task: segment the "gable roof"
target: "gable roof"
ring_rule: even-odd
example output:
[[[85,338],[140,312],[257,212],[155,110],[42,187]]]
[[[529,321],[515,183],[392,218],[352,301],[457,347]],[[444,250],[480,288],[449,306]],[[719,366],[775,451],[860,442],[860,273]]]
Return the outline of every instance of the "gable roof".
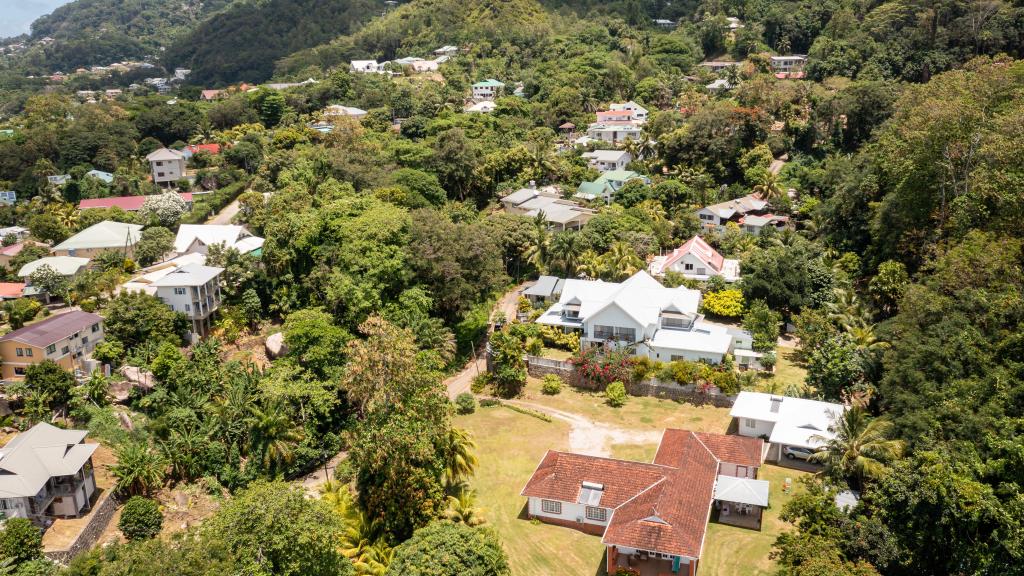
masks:
[[[589,505],[612,509],[602,541],[607,544],[696,558],[700,555],[716,484],[719,464],[729,461],[738,447],[737,456],[746,460],[757,450],[757,460],[749,465],[759,466],[761,440],[691,432],[683,430],[666,429],[653,464],[551,451],[547,452],[521,493],[525,496],[580,504],[584,483],[601,485],[599,500],[594,500],[593,490],[587,493]]]
[[[126,246],[132,246],[140,239],[142,226],[137,224],[131,224],[106,220],[91,226],[72,236],[55,246],[52,250],[63,250],[109,248],[122,248]]]
[[[88,432],[83,430],[63,430],[46,423],[40,423],[12,439],[0,451],[0,497],[5,498],[28,497],[36,496],[51,477],[76,474],[98,448],[98,444],[82,444]]]
[[[79,272],[81,269],[89,264],[90,259],[77,257],[65,256],[47,256],[31,262],[27,263],[20,268],[17,275],[24,278],[29,276],[38,269],[43,266],[48,266],[63,276],[71,276]]]
[[[184,159],[184,155],[182,153],[166,148],[162,148],[155,150],[146,156],[146,160],[150,162],[157,161],[167,161],[180,160]]]
[[[151,285],[155,287],[201,286],[220,275],[224,270],[224,268],[216,267],[211,267],[195,263],[183,266],[178,268],[152,283]]]
[[[768,203],[752,193],[748,195],[707,206],[701,209],[712,213],[726,219],[731,218],[735,213],[744,214],[765,209]]]
[[[475,88],[489,87],[500,88],[506,85],[498,80],[492,78],[488,78],[488,79],[474,83],[472,86]]]
[[[707,266],[717,272],[721,272],[724,264],[724,257],[703,240],[699,235],[696,235],[671,253],[662,265],[661,270],[667,269],[687,255],[692,255]]]
[[[828,429],[841,414],[848,408],[844,405],[814,400],[755,392],[742,391],[738,395],[730,412],[732,418],[746,418],[775,423],[769,438],[770,442],[810,448],[815,448],[823,444],[823,440],[812,440],[816,435],[826,439],[834,437],[834,433]]]
[[[107,208],[116,207],[131,212],[140,210],[145,201],[150,196],[146,195],[141,195],[137,196],[123,196],[100,198],[82,199],[77,207],[81,210],[96,208]],[[179,192],[178,195],[187,203],[193,202],[193,194],[190,192]]]
[[[174,250],[180,254],[186,251],[196,239],[208,246],[214,244],[224,244],[228,247],[232,246],[241,238],[249,235],[243,226],[237,225],[182,224],[178,230],[174,244]]]
[[[102,317],[92,313],[77,310],[53,316],[0,336],[0,342],[7,341],[17,341],[28,345],[42,348],[66,338],[70,335],[102,321]]]

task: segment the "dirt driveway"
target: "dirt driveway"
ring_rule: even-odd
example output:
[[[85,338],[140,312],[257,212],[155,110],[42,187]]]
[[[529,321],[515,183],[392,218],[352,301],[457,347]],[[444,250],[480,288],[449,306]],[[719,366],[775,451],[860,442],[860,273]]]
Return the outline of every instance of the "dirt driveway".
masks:
[[[516,400],[503,400],[505,403],[531,409],[569,423],[571,427],[569,439],[570,451],[575,453],[603,457],[610,457],[612,444],[658,444],[662,436],[662,431],[654,430],[643,431],[626,429],[611,425],[594,422],[582,416],[534,403]]]

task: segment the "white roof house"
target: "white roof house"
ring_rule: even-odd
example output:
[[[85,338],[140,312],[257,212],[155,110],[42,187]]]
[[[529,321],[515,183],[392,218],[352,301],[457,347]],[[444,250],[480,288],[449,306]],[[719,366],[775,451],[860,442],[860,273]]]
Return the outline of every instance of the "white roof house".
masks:
[[[628,151],[622,150],[595,150],[593,151],[584,153],[580,156],[588,161],[588,163],[599,171],[604,172],[614,170],[624,170],[633,159],[632,155]]]
[[[234,248],[245,255],[262,247],[264,239],[251,235],[243,226],[235,225],[194,225],[184,224],[179,227],[174,244],[174,250],[178,255],[194,252],[206,253],[208,247],[214,244],[221,244],[229,248]]]
[[[739,393],[730,412],[731,417],[741,420],[738,430],[741,435],[752,436],[767,436],[772,444],[792,446],[815,449],[823,445],[825,441],[835,436],[830,428],[838,417],[848,408],[844,405],[814,400],[755,392],[744,391]]]
[[[494,101],[490,100],[485,100],[480,102],[470,105],[465,108],[465,113],[491,113],[496,109],[496,105]]]
[[[532,186],[520,189],[502,198],[501,202],[506,212],[510,214],[532,217],[543,214],[546,222],[553,227],[562,230],[581,228],[597,213],[593,210],[579,205],[573,201],[562,199],[558,189],[553,186],[538,188]]]
[[[133,246],[138,242],[141,236],[142,225],[125,223],[107,220],[93,225],[70,237],[52,248],[53,253],[66,252],[70,256],[74,255],[75,251],[82,250],[94,250],[126,248]]]
[[[162,161],[169,161],[184,160],[184,154],[178,151],[167,148],[161,148],[156,150],[155,150],[146,156],[146,160],[149,162]]]
[[[769,503],[769,497],[770,483],[765,480],[760,480],[723,475],[718,475],[714,490],[714,500],[767,507]]]
[[[76,475],[96,451],[98,444],[83,444],[87,431],[82,430],[64,430],[46,423],[40,423],[12,439],[0,451],[0,498],[34,497],[44,488],[52,477]]]
[[[736,340],[725,326],[706,322],[698,312],[702,293],[684,287],[666,288],[643,270],[621,283],[572,279],[560,280],[561,291],[558,300],[535,321],[541,324],[580,330],[582,344],[611,343],[634,346],[634,353],[662,361],[686,360],[718,363],[735,348]]]
[[[367,111],[356,107],[335,104],[325,107],[323,114],[324,118],[331,117],[350,117],[358,119],[365,117],[368,113]]]
[[[141,273],[119,287],[120,292],[135,292],[140,291],[152,295],[156,295],[156,288],[153,284],[162,278],[180,268],[192,264],[205,265],[206,258],[205,254],[197,253],[187,253],[169,260],[152,265],[142,270]]]
[[[152,283],[154,288],[165,287],[201,286],[218,277],[224,270],[224,268],[207,266],[196,263],[192,263],[177,268],[171,271],[158,280]]]
[[[363,73],[381,73],[385,72],[380,64],[375,60],[352,60],[350,63],[350,69],[352,72]]]
[[[86,258],[63,256],[48,256],[23,265],[18,272],[19,277],[26,278],[43,266],[48,266],[63,276],[70,277],[75,275],[88,266],[90,259]]]

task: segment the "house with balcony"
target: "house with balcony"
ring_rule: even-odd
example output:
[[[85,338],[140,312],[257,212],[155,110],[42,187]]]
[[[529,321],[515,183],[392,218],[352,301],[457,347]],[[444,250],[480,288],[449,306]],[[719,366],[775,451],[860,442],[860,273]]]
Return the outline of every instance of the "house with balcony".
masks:
[[[596,150],[589,152],[585,152],[581,156],[588,161],[589,165],[601,172],[605,172],[617,170],[625,170],[628,165],[633,159],[632,155],[627,151],[621,150]]]
[[[655,257],[649,267],[651,274],[657,277],[663,276],[668,272],[677,272],[690,279],[704,281],[714,276],[718,276],[731,283],[739,280],[739,260],[726,259],[698,235],[692,238],[669,254]]]
[[[487,79],[482,81],[477,82],[472,85],[472,98],[475,100],[493,100],[500,96],[503,92],[505,87],[504,83],[495,79]]]
[[[780,78],[803,78],[803,70],[807,61],[807,55],[787,55],[785,56],[771,56],[769,62],[773,72]]]
[[[174,311],[183,313],[191,320],[191,329],[187,339],[195,341],[208,335],[212,328],[213,315],[219,307],[221,296],[219,278],[225,269],[197,264],[190,264],[176,269],[151,284],[157,297]]]
[[[104,336],[102,317],[92,313],[77,310],[51,316],[0,336],[0,376],[4,380],[19,380],[23,378],[28,367],[46,360],[52,360],[66,370],[71,371],[84,368],[84,362]]]
[[[54,518],[75,518],[86,514],[91,508],[91,500],[96,491],[92,457],[99,444],[84,442],[88,432],[84,430],[64,430],[46,423],[40,423],[10,440],[0,451],[0,511],[4,518],[26,518],[41,526]]]
[[[600,536],[606,548],[607,570],[610,575],[620,567],[630,568],[643,575],[697,575],[708,522],[713,521],[760,530],[763,511],[769,504],[769,482],[756,479],[763,460],[763,442],[756,438],[668,429],[664,432],[653,462],[647,463],[548,450],[521,493],[526,499],[529,518]]]
[[[683,287],[667,288],[645,271],[639,271],[621,284],[596,280],[563,279],[553,284],[560,289],[558,300],[536,319],[537,323],[579,333],[582,348],[605,345],[628,349],[633,354],[664,362],[683,360],[720,364],[727,354],[741,353],[751,340],[732,333],[727,326],[706,322],[699,312],[701,292]]]
[[[777,215],[770,212],[769,203],[755,194],[751,194],[704,207],[696,211],[696,215],[702,227],[707,230],[723,231],[728,223],[733,222],[737,224],[744,233],[758,235],[765,227],[772,227],[778,229],[785,228],[789,223],[789,217],[782,215]]]

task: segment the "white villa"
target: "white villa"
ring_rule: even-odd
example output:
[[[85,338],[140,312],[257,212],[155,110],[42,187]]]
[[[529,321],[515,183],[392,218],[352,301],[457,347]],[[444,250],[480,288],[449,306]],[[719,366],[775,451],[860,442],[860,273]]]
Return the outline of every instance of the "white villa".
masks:
[[[652,275],[661,276],[670,271],[680,273],[687,278],[704,281],[714,276],[720,276],[727,282],[734,282],[740,279],[738,260],[726,259],[699,236],[695,236],[667,255],[655,257],[652,261],[649,268]]]
[[[322,114],[325,120],[329,121],[336,118],[345,117],[351,118],[359,120],[365,117],[369,113],[365,110],[355,107],[334,104],[325,107]]]
[[[601,536],[606,549],[608,573],[612,574],[619,567],[629,567],[644,575],[697,575],[709,520],[760,531],[763,509],[769,505],[769,482],[756,478],[763,461],[763,443],[760,439],[666,428],[652,463],[647,463],[548,450],[520,495],[527,497],[529,518]]]
[[[243,226],[235,225],[220,225],[184,224],[179,227],[174,244],[174,252],[178,255],[193,253],[206,254],[211,245],[220,244],[227,248],[233,248],[243,254],[260,253],[265,239],[250,234]]]
[[[766,227],[783,228],[788,225],[789,220],[787,216],[773,214],[769,212],[769,203],[753,193],[749,195],[701,208],[696,214],[703,228],[711,230],[723,231],[729,222],[734,222],[746,233],[757,235]]]
[[[89,432],[82,430],[64,430],[46,423],[39,423],[9,441],[0,451],[0,510],[5,518],[26,518],[40,525],[55,517],[78,517],[91,510],[90,500],[96,490],[92,459],[98,445],[83,442]]]
[[[166,148],[161,148],[152,152],[146,156],[146,160],[150,163],[153,182],[158,185],[165,185],[172,184],[185,176],[186,164],[184,155],[180,152]]]
[[[630,101],[623,103],[613,103],[609,105],[609,112],[617,112],[624,111],[629,112],[629,116],[627,119],[642,123],[640,124],[647,122],[649,111],[634,101]]]
[[[623,150],[594,150],[594,151],[583,153],[582,158],[586,159],[590,165],[600,172],[604,172],[616,170],[625,170],[628,165],[633,159],[632,155],[628,152]]]
[[[628,139],[636,140],[640,140],[642,132],[641,125],[632,120],[599,120],[588,127],[586,136],[592,140],[597,140],[617,144],[623,142]]]
[[[520,189],[502,198],[501,202],[505,211],[510,214],[534,217],[542,213],[550,227],[557,230],[579,230],[596,214],[594,210],[580,206],[573,201],[562,199],[558,189],[552,186],[537,188],[531,181],[531,187]]]
[[[500,96],[505,86],[501,81],[494,79],[486,79],[472,85],[472,97],[476,100],[492,100]]]
[[[376,60],[352,60],[350,63],[350,71],[356,73],[388,73]]]
[[[807,56],[803,55],[790,55],[786,56],[770,56],[770,65],[773,71],[777,73],[790,73],[802,70],[807,61]]]
[[[219,278],[224,269],[197,264],[188,264],[172,271],[150,285],[155,289],[157,297],[174,311],[183,313],[192,321],[190,340],[194,341],[208,334],[212,327],[213,315],[219,307],[221,297]]]
[[[492,113],[496,108],[496,103],[492,100],[485,100],[466,106],[464,110],[467,113]]]
[[[743,436],[763,438],[769,442],[767,460],[777,460],[782,457],[784,448],[792,447],[816,450],[836,435],[829,428],[848,408],[844,405],[814,400],[755,392],[741,391],[729,413],[737,421],[738,433]]]
[[[683,360],[720,364],[726,354],[754,354],[750,349],[753,340],[749,334],[705,321],[699,312],[701,292],[683,287],[666,288],[645,271],[639,271],[621,284],[594,280],[564,279],[560,285],[560,294],[551,294],[547,299],[558,300],[535,321],[540,324],[559,327],[566,331],[579,331],[582,348],[605,344],[631,347],[633,354],[664,362]]]

